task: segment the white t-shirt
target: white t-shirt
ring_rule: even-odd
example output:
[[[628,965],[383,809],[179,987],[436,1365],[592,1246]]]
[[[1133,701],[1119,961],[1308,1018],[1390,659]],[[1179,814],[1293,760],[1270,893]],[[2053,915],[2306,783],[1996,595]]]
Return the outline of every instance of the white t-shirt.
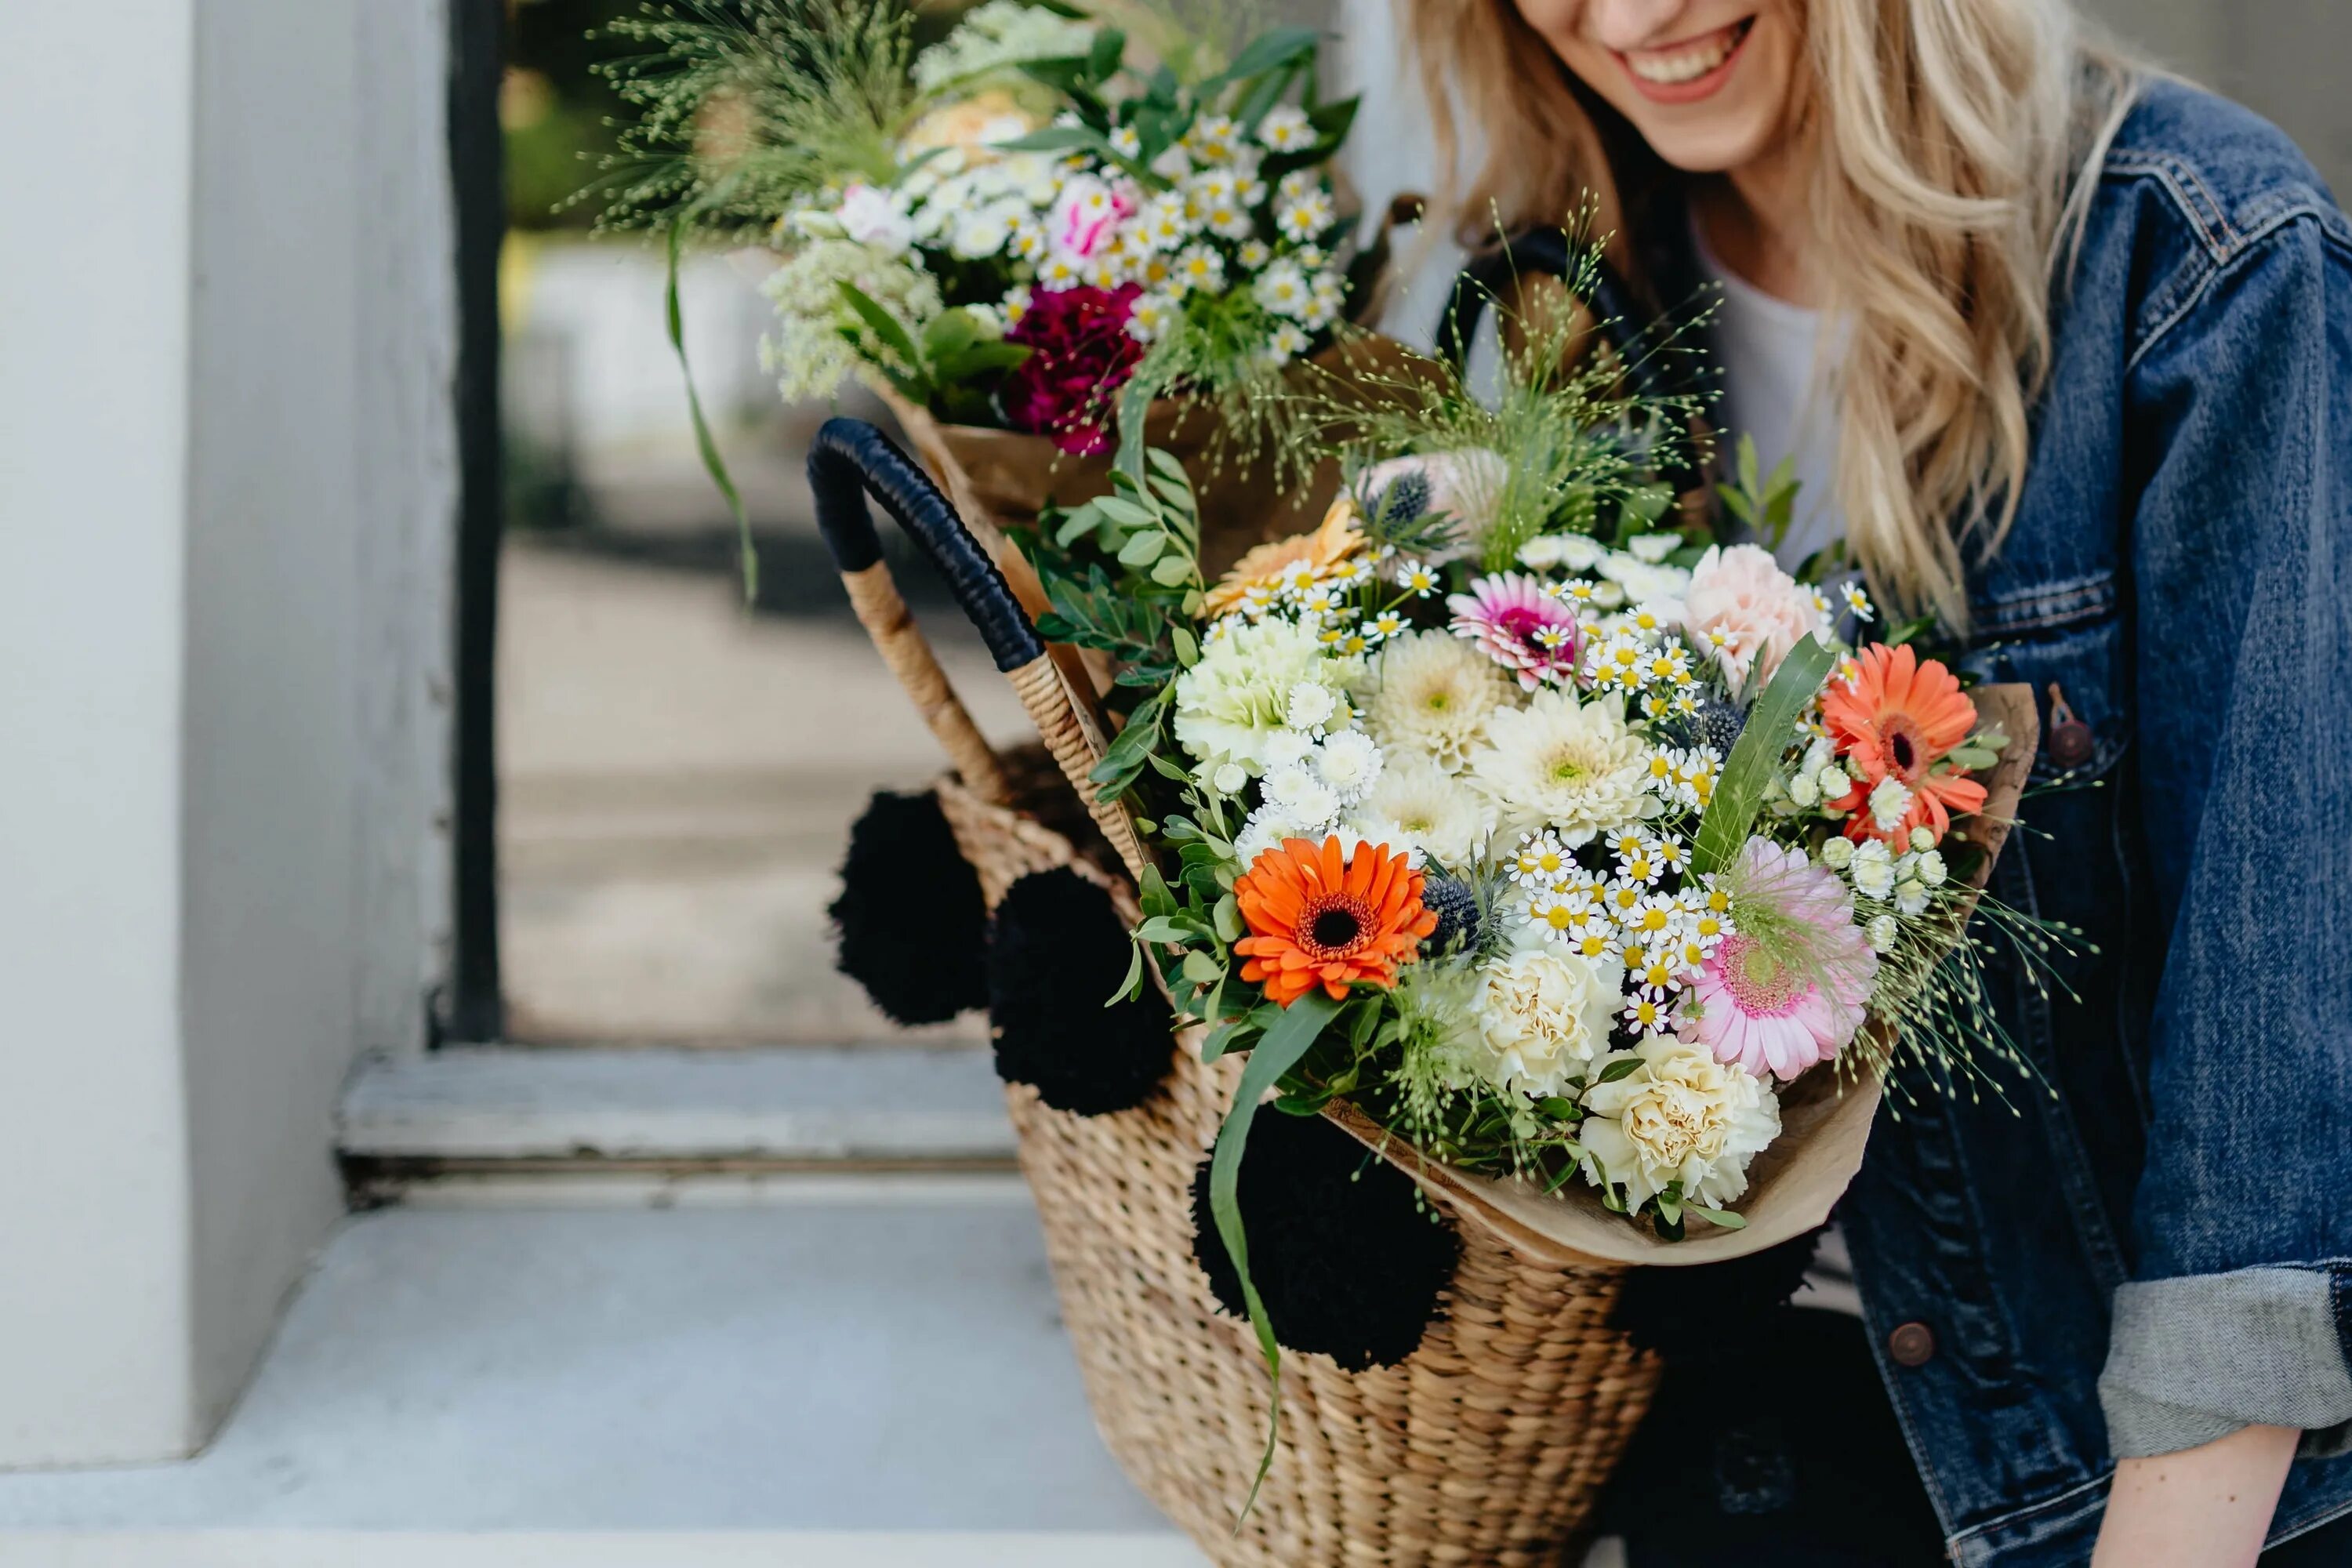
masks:
[[[1738,276],[1714,255],[1694,220],[1691,232],[1700,269],[1723,290],[1711,329],[1717,363],[1724,368],[1723,397],[1715,416],[1727,469],[1742,434],[1754,439],[1760,476],[1768,476],[1780,460],[1792,456],[1799,486],[1791,526],[1776,555],[1784,568],[1793,570],[1812,553],[1843,534],[1844,524],[1835,494],[1836,426],[1827,379],[1822,373],[1823,314],[1775,298]]]

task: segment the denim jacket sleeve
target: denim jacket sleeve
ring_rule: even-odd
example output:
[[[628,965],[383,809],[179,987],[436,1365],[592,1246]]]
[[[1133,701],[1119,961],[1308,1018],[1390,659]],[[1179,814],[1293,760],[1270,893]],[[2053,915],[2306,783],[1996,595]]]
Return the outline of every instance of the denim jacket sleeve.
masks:
[[[2127,416],[2141,486],[2129,539],[2137,640],[2135,659],[2140,779],[2158,917],[2169,938],[2150,1032],[2148,1158],[2133,1203],[2134,1277],[2117,1291],[2101,1394],[2116,1457],[2149,1456],[2197,1446],[2256,1423],[2306,1430],[2306,1451],[2339,1451],[2352,1425],[2352,245],[2333,212],[2306,211],[2203,261],[2200,282],[2134,353]]]

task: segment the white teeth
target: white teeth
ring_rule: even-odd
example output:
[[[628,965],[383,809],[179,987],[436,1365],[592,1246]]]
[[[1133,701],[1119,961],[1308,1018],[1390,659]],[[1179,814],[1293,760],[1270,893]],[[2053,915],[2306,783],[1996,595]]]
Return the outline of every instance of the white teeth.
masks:
[[[1720,67],[1730,56],[1739,40],[1738,32],[1725,32],[1685,48],[1669,52],[1652,51],[1625,57],[1633,73],[1644,80],[1662,85],[1675,85],[1697,79]]]

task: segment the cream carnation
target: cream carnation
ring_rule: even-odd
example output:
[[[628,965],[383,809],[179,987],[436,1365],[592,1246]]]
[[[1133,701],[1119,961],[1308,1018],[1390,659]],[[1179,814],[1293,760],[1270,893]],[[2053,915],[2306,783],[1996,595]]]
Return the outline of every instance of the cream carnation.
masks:
[[[1706,646],[1710,632],[1729,639],[1719,657],[1732,681],[1744,682],[1753,671],[1759,680],[1768,680],[1800,639],[1821,629],[1824,623],[1812,595],[1780,568],[1770,553],[1757,545],[1710,548],[1694,568],[1684,595],[1684,623],[1696,645]]]
[[[1400,847],[1411,844],[1442,865],[1457,868],[1468,863],[1493,831],[1494,816],[1490,805],[1480,795],[1426,758],[1405,753],[1389,762],[1378,782],[1350,823],[1362,835]]]
[[[1385,644],[1371,672],[1374,683],[1366,705],[1367,726],[1384,747],[1427,756],[1446,771],[1459,771],[1484,735],[1488,717],[1503,705],[1510,689],[1507,676],[1476,647],[1441,630],[1409,632]]]
[[[1634,1049],[1607,1058],[1605,1066],[1626,1060],[1636,1064],[1627,1076],[1591,1087],[1584,1098],[1588,1117],[1578,1129],[1587,1181],[1620,1188],[1629,1207],[1637,1208],[1671,1184],[1680,1183],[1683,1201],[1710,1207],[1726,1207],[1747,1192],[1748,1163],[1780,1133],[1778,1103],[1763,1084],[1735,1064],[1718,1063],[1705,1047],[1685,1044],[1669,1036],[1653,1036]]]
[[[1572,692],[1550,689],[1538,692],[1527,708],[1500,710],[1487,720],[1488,743],[1472,755],[1467,772],[1473,783],[1495,803],[1503,825],[1524,831],[1550,827],[1570,846],[1581,845],[1599,834],[1657,813],[1662,808],[1647,790],[1647,747],[1625,724],[1622,698],[1612,696],[1580,705]]]
[[[1270,618],[1237,626],[1204,649],[1201,659],[1180,676],[1175,688],[1174,736],[1196,763],[1213,768],[1235,763],[1255,777],[1276,763],[1303,753],[1306,746],[1276,743],[1277,735],[1304,740],[1287,729],[1287,717],[1302,685],[1323,688],[1331,699],[1330,724],[1344,727],[1353,717],[1345,691],[1345,679],[1353,670],[1350,662],[1326,658],[1314,633],[1288,620]]]
[[[1499,1089],[1537,1098],[1563,1094],[1607,1048],[1624,975],[1622,965],[1613,960],[1595,961],[1549,946],[1518,951],[1485,967],[1475,1011],[1487,1057],[1481,1071]]]

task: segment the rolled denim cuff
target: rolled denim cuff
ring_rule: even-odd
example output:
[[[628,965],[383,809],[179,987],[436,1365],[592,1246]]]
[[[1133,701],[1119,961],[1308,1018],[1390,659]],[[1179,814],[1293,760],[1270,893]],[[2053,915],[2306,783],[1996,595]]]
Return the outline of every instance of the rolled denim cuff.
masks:
[[[2352,1260],[2309,1267],[2261,1267],[2223,1273],[2124,1284],[2115,1294],[2109,1353],[2098,1386],[2115,1458],[2147,1458],[2198,1447],[2254,1424],[2304,1430],[2303,1455],[2324,1456],[2352,1452]]]

